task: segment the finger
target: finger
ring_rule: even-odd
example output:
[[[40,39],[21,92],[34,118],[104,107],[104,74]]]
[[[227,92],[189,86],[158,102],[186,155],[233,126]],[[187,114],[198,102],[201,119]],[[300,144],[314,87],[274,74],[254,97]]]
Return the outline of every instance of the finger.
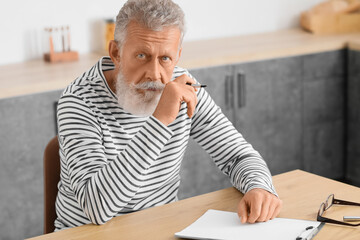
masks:
[[[173,81],[173,82],[182,83],[186,83],[186,76],[187,76],[185,73],[181,75],[180,76],[175,78]]]
[[[198,87],[193,87],[196,93],[198,91]]]
[[[281,203],[282,201],[278,198],[274,196],[273,195],[272,202],[269,208],[269,212],[267,217],[267,221],[268,220],[275,218],[277,216],[274,216],[276,208],[280,205],[280,209],[281,207]]]
[[[241,200],[239,204],[238,210],[238,214],[241,220],[241,223],[246,223],[248,219],[248,208],[245,201],[243,200]]]
[[[258,219],[257,218],[257,222],[262,222],[267,221],[267,218],[269,211],[271,200],[269,199],[264,199],[263,202],[260,215]]]
[[[277,205],[273,203],[269,206],[269,210],[265,220],[266,221],[270,220],[274,214],[275,210],[277,206]]]
[[[189,84],[190,87],[191,85],[192,84],[196,84],[196,81],[190,77],[186,74],[184,74],[174,80],[175,81],[182,84]],[[197,87],[193,87],[193,88],[197,93],[198,89]]]
[[[260,201],[256,200],[257,201],[253,201],[250,207],[250,213],[248,218],[248,222],[251,223],[255,223],[259,217],[262,209],[261,210],[262,206],[262,205]]]
[[[282,202],[283,201],[279,200],[277,205],[272,216],[271,215],[271,219],[273,219],[279,215],[282,205]]]
[[[184,74],[178,77],[173,81],[176,82],[183,84],[190,83],[190,84],[194,84],[196,83],[194,79],[190,78],[187,74],[184,73]]]
[[[197,101],[197,97],[194,89],[190,87],[191,89],[192,90],[183,95],[183,101],[186,102],[187,106],[187,113],[190,119],[192,117],[196,107]]]
[[[193,96],[194,101],[191,102],[190,110],[188,108],[189,113],[190,112],[191,116],[190,118],[193,116],[195,111],[198,100],[197,101],[197,96],[195,92],[195,91],[194,89]]]

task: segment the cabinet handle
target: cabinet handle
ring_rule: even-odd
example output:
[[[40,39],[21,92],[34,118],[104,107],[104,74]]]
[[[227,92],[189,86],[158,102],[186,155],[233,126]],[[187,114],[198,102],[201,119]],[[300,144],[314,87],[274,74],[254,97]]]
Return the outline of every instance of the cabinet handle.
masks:
[[[225,75],[225,91],[224,95],[225,99],[225,106],[228,111],[229,107],[229,76],[227,75]]]
[[[225,105],[227,110],[229,110],[233,108],[233,83],[232,76],[228,75],[226,75],[225,78],[225,95],[224,93],[225,99]]]
[[[240,108],[245,107],[246,103],[246,88],[245,73],[241,71],[237,73],[238,96],[237,100],[238,108]]]
[[[229,92],[230,108],[231,109],[233,109],[235,104],[234,103],[234,76],[232,75],[230,76],[229,77],[229,84],[230,82],[229,86],[230,86]]]

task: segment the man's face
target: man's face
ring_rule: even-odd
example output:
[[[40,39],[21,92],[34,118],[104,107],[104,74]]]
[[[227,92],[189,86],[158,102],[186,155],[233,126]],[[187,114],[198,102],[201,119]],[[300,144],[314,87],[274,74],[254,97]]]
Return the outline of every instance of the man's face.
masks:
[[[132,114],[143,116],[149,116],[154,112],[166,83],[170,82],[174,68],[178,61],[180,56],[179,43],[180,45],[180,30],[176,27],[167,27],[160,31],[152,31],[143,27],[135,22],[131,22],[128,27],[128,31],[126,37],[125,42],[122,47],[119,60],[117,63],[119,70],[116,81],[116,93],[120,106]]]
[[[165,84],[169,82],[171,78],[173,70],[179,59],[180,30],[176,27],[166,27],[161,31],[153,31],[145,28],[133,21],[129,24],[125,42],[122,47],[122,50],[120,56],[120,62],[123,75],[128,83],[136,84],[147,81],[157,81]]]
[[[180,30],[176,27],[167,27],[160,31],[153,31],[145,28],[135,22],[131,22],[128,27],[127,35],[120,54],[119,68],[120,70],[117,78],[116,91],[120,105],[126,110],[137,115],[151,115],[156,107],[165,84],[170,82],[174,68],[178,61],[180,56],[179,43],[180,45]]]

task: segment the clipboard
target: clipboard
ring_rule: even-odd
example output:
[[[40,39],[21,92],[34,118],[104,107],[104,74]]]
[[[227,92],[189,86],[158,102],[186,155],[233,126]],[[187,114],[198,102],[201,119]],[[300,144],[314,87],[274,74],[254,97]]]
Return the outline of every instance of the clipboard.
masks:
[[[180,238],[195,239],[231,240],[240,239],[262,240],[266,239],[270,240],[274,239],[279,240],[294,240],[303,235],[307,228],[312,227],[311,229],[317,230],[321,229],[322,225],[320,227],[321,222],[283,218],[276,218],[267,222],[256,223],[252,224],[247,223],[242,224],[237,214],[238,213],[215,210],[209,209],[200,218],[180,232],[175,233],[175,236]],[[312,238],[318,233],[314,231]],[[310,236],[310,233],[305,236]]]

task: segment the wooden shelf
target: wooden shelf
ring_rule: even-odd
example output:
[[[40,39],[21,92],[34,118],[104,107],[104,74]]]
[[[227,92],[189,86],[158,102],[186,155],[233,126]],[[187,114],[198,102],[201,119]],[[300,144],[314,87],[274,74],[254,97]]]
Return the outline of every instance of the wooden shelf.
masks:
[[[342,49],[348,46],[352,48],[360,50],[360,33],[324,35],[314,35],[299,29],[289,29],[274,32],[248,35],[235,37],[223,38],[201,41],[185,42],[183,46],[182,56],[178,65],[189,69],[203,67],[228,64],[238,62],[244,62],[291,56]],[[0,98],[12,97],[21,95],[54,90],[64,88],[72,81],[90,67],[96,63],[103,54],[99,53],[81,54],[77,62],[54,63],[46,63],[42,59],[0,66],[0,81],[1,87],[0,94]]]

